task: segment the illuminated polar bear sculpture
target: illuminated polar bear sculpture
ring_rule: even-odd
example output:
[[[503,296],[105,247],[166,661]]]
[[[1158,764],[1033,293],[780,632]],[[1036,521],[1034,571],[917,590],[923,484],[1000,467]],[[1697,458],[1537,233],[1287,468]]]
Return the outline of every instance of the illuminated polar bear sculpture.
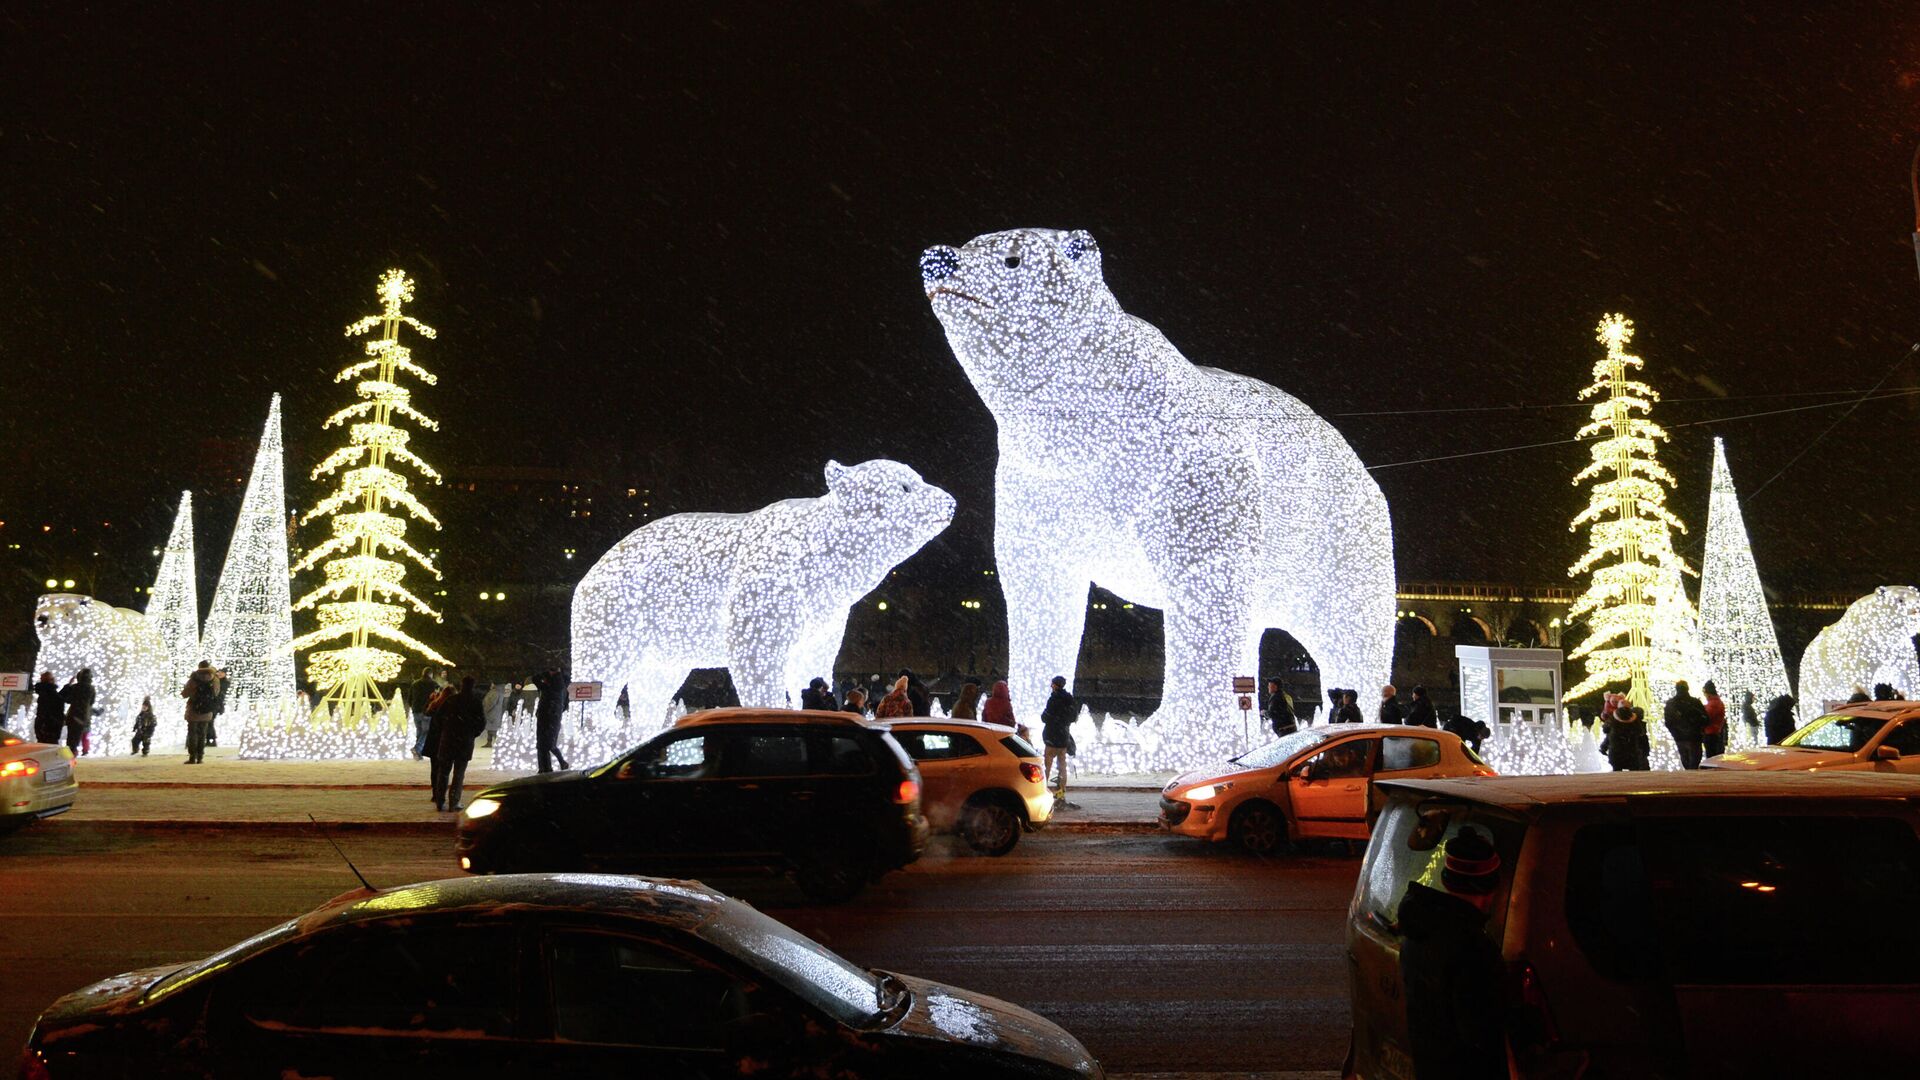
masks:
[[[880,459],[848,467],[832,461],[826,467],[826,496],[782,501],[747,514],[691,513],[664,517],[626,536],[595,564],[575,590],[572,606],[572,679],[602,682],[608,706],[626,686],[633,718],[655,724],[692,668],[727,666],[743,706],[784,706],[814,676],[829,676],[841,645],[850,606],[952,521],[954,498],[901,463]]]
[[[1920,590],[1907,586],[1883,586],[1851,604],[1839,620],[1819,632],[1803,653],[1799,669],[1799,697],[1802,718],[1818,716],[1828,702],[1844,702],[1858,686],[1870,689],[1876,683],[1889,683],[1911,699],[1920,688],[1920,657],[1911,638],[1920,631]]]
[[[1339,433],[1297,399],[1255,379],[1192,364],[1153,326],[1125,313],[1103,281],[1100,251],[1087,232],[1026,229],[982,235],[959,249],[939,245],[921,256],[923,287],[963,369],[999,425],[994,521],[997,570],[1010,618],[1009,679],[1016,706],[1031,716],[1046,699],[1048,679],[1075,668],[1091,583],[1166,613],[1162,724],[1203,718],[1214,732],[1239,719],[1230,679],[1256,673],[1259,638],[1266,627],[1284,628],[1313,655],[1324,685],[1360,688],[1364,702],[1389,679],[1396,606],[1389,509],[1377,485]]]
[[[167,647],[157,623],[137,611],[114,607],[82,594],[43,594],[36,607],[34,623],[41,644],[35,671],[52,671],[62,686],[80,667],[92,668],[98,713],[90,735],[94,754],[123,754],[129,751],[132,723],[144,696],[151,695],[158,723],[153,743],[156,748],[183,745],[185,731],[183,705],[174,682]]]

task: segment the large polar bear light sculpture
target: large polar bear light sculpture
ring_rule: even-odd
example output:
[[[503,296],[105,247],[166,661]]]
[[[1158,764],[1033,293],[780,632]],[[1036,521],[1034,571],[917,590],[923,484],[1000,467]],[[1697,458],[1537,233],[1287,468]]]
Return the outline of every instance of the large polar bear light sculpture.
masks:
[[[159,625],[142,613],[112,606],[82,594],[56,593],[41,596],[36,606],[34,622],[40,644],[35,671],[53,671],[62,685],[81,667],[92,668],[97,715],[90,736],[94,754],[123,754],[129,752],[132,724],[144,696],[151,696],[158,722],[152,745],[169,748],[184,743],[184,713],[168,650]]]
[[[1010,616],[1009,679],[1017,707],[1030,716],[1045,702],[1049,677],[1073,672],[1092,583],[1165,613],[1164,692],[1157,719],[1225,724],[1238,718],[1230,679],[1255,673],[1260,635],[1267,626],[1284,628],[1316,658],[1323,685],[1360,688],[1364,700],[1389,680],[1396,606],[1390,518],[1384,496],[1340,434],[1298,400],[1257,380],[1192,364],[1154,327],[1124,312],[1103,281],[1100,251],[1087,232],[1023,229],[980,236],[961,248],[933,247],[920,259],[924,289],[960,364],[998,423],[995,522],[996,566]]]
[[[1920,659],[1912,639],[1920,630],[1920,590],[1907,586],[1882,586],[1851,604],[1839,620],[1819,632],[1803,653],[1799,669],[1799,698],[1802,717],[1818,716],[1828,702],[1844,702],[1857,686],[1870,688],[1876,683],[1887,682],[1910,698],[1920,691]]]
[[[747,514],[691,513],[665,517],[630,533],[597,562],[575,589],[571,619],[573,680],[602,682],[608,703],[624,684],[635,721],[660,724],[673,695],[693,668],[727,666],[744,706],[781,707],[814,676],[831,676],[851,606],[952,521],[956,501],[905,464],[879,459],[848,467],[832,461],[825,468],[828,492],[822,497],[781,501]]]

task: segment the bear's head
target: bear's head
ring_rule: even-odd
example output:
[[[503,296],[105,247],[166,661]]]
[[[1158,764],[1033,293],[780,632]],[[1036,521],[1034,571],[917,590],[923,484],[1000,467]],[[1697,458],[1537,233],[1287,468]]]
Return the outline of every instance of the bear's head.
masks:
[[[69,593],[43,594],[37,602],[34,620],[35,629],[43,647],[57,645],[86,632],[108,608],[89,596]]]
[[[920,262],[924,290],[958,358],[978,389],[1029,392],[1047,383],[1059,359],[1122,312],[1103,279],[1100,252],[1091,235],[1082,230],[1021,229],[982,235],[959,248],[936,246],[923,252]]]
[[[953,518],[957,503],[949,493],[924,481],[913,468],[888,459],[876,459],[848,467],[832,460],[825,466],[825,476],[830,495],[840,504],[839,511],[856,521],[897,529],[911,538],[916,548],[944,530]]]
[[[1872,606],[1876,619],[1884,619],[1899,638],[1910,637],[1920,632],[1920,590],[1910,586],[1879,586],[1872,597]]]

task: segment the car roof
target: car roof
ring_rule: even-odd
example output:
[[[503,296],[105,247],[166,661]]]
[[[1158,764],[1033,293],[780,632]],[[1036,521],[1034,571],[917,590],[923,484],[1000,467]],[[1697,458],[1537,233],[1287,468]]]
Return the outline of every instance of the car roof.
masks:
[[[303,935],[331,926],[429,914],[498,912],[515,909],[562,909],[583,913],[619,915],[690,930],[725,912],[735,901],[697,882],[624,875],[560,873],[451,878],[384,889],[359,889],[341,895],[296,920]]]
[[[1671,799],[1742,798],[1832,799],[1847,798],[1920,798],[1920,776],[1856,772],[1816,772],[1703,770],[1679,772],[1622,772],[1563,775],[1391,780],[1381,781],[1379,787],[1464,800],[1522,812],[1550,805],[1596,801],[1658,801]]]
[[[1835,715],[1873,717],[1885,719],[1903,718],[1913,716],[1920,716],[1920,701],[1875,701],[1850,704],[1842,704],[1820,714],[1820,716]]]
[[[674,728],[711,725],[740,724],[789,724],[832,725],[885,730],[884,726],[849,712],[821,710],[765,709],[739,707],[726,707],[691,713],[674,723]]]
[[[1016,729],[1000,725],[988,724],[978,720],[947,718],[912,717],[883,721],[881,725],[890,729],[911,728],[937,729],[946,728],[959,730],[976,731],[1006,735],[1014,734]]]

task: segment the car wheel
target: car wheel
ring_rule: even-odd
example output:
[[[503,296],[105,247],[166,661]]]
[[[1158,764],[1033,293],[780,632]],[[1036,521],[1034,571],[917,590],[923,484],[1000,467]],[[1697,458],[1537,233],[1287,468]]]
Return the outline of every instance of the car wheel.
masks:
[[[1019,816],[1001,801],[982,799],[970,803],[963,809],[959,831],[964,841],[977,853],[997,857],[1010,853],[1018,843],[1021,827]]]
[[[868,880],[867,867],[849,852],[821,848],[800,859],[793,876],[795,883],[808,898],[817,902],[836,903],[850,900],[860,892]]]
[[[1242,850],[1250,854],[1264,856],[1273,854],[1281,848],[1286,839],[1286,826],[1280,811],[1274,805],[1261,801],[1246,803],[1236,811],[1230,823],[1229,838]]]

